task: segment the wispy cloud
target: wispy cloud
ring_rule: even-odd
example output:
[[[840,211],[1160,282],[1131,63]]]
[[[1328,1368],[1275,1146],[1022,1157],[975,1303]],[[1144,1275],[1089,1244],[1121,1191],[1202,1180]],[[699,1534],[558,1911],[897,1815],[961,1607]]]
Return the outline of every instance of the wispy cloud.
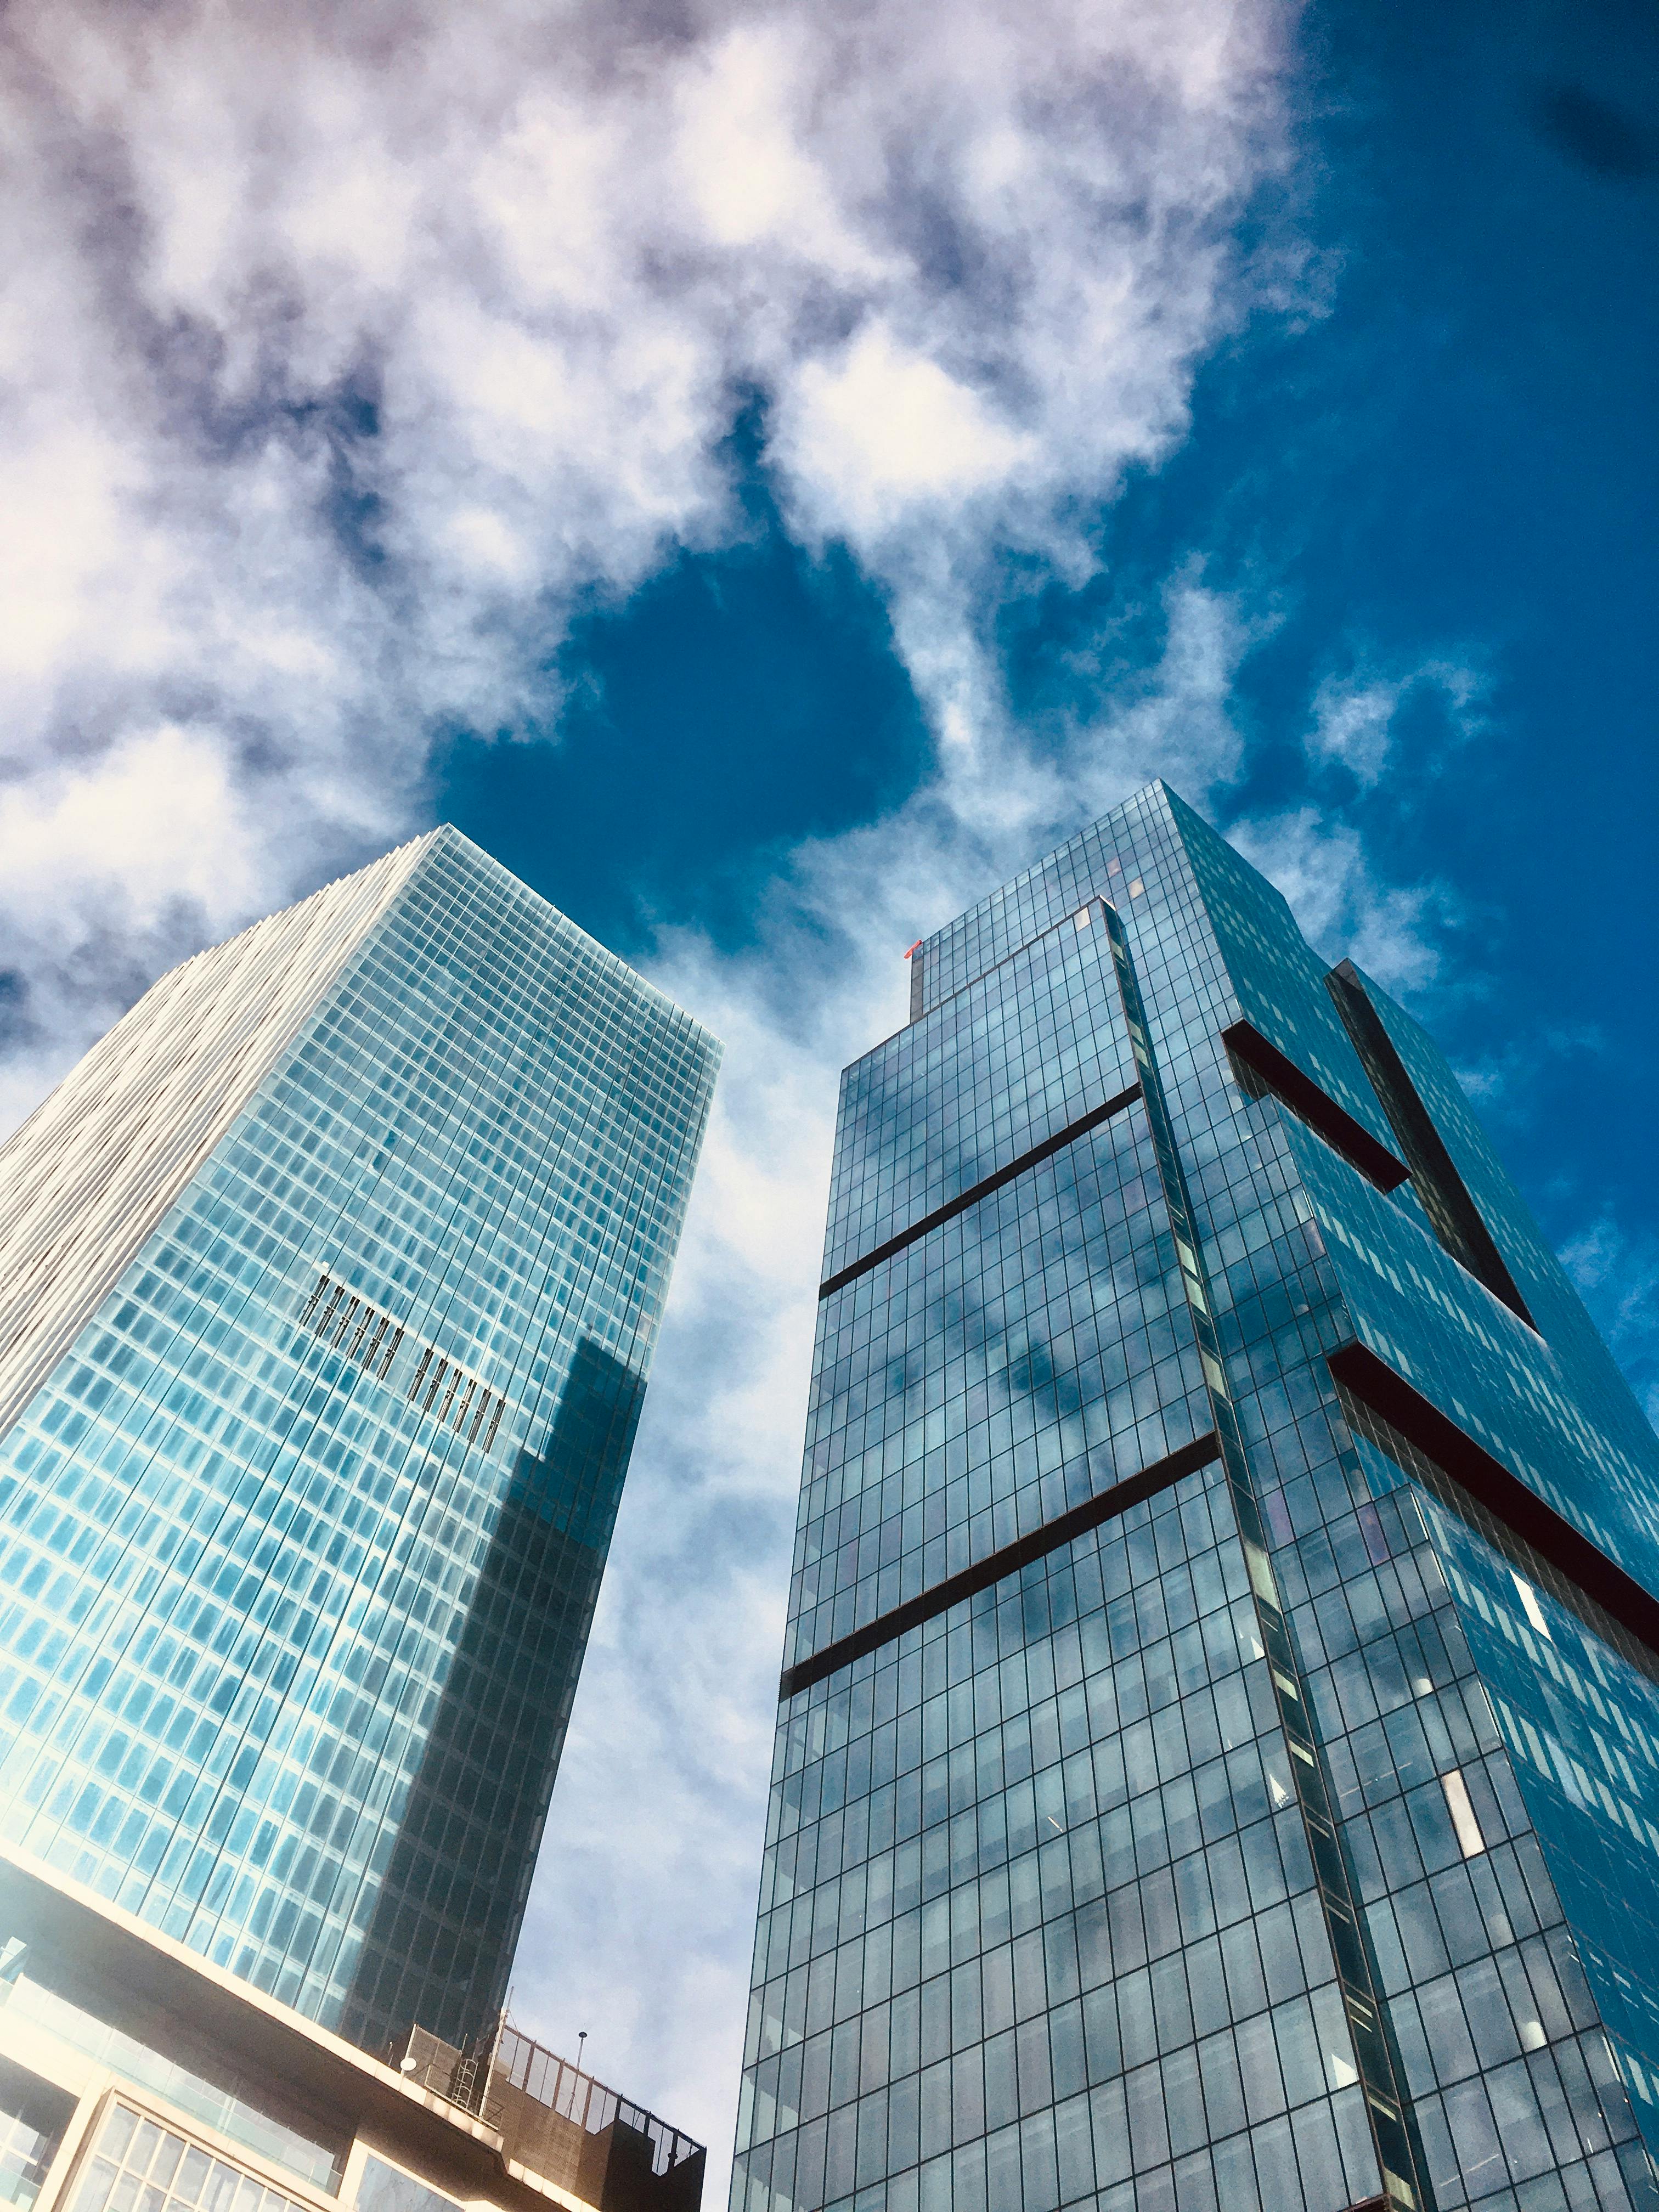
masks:
[[[1286,896],[1308,939],[1334,959],[1346,954],[1391,991],[1410,994],[1431,984],[1439,973],[1448,926],[1456,911],[1449,889],[1437,884],[1392,884],[1379,874],[1355,828],[1309,805],[1273,815],[1238,821],[1228,830],[1231,839]]]
[[[1460,1064],[1455,1071],[1462,1086],[1480,1103],[1484,1117],[1524,1125],[1534,1114],[1543,1079],[1566,1074],[1582,1078],[1593,1063],[1610,1050],[1610,1038],[1599,1024],[1583,1022],[1532,1026],[1508,1042]]]
[[[1649,1234],[1631,1237],[1606,1212],[1564,1246],[1560,1256],[1574,1282],[1644,1403],[1650,1421],[1659,1427],[1659,1239]]]
[[[185,726],[220,754],[224,889],[207,911],[262,897],[236,854],[354,854],[403,825],[434,731],[459,720],[494,730],[545,708],[544,655],[574,592],[636,581],[673,542],[717,538],[732,522],[720,443],[746,394],[766,403],[769,463],[799,530],[845,538],[892,595],[902,647],[947,738],[972,745],[996,720],[994,690],[975,640],[989,550],[1014,541],[1080,560],[1077,517],[1181,433],[1192,364],[1243,300],[1231,223],[1276,151],[1276,11],[1255,0],[1207,9],[1159,0],[1108,9],[1053,0],[1012,16],[984,0],[956,11],[948,39],[920,4],[801,11],[726,3],[651,16],[593,5],[547,17],[390,0],[343,18],[302,8],[245,16],[183,3],[139,11],[35,3],[9,11],[0,89],[13,163],[4,191],[11,300],[0,337],[9,590],[0,600],[0,673],[10,692],[5,770],[16,776]],[[123,878],[131,842],[115,838],[63,888]]]
[[[1431,659],[1403,672],[1382,674],[1372,670],[1326,678],[1316,693],[1305,747],[1313,763],[1344,768],[1363,790],[1379,783],[1395,757],[1402,714],[1412,708],[1435,712],[1440,740],[1462,743],[1479,732],[1486,684],[1481,673],[1455,660]]]
[[[0,316],[0,914],[9,943],[0,1111],[13,1119],[152,975],[189,951],[419,824],[428,752],[443,729],[547,724],[549,651],[585,593],[628,592],[678,545],[714,545],[742,526],[723,456],[738,412],[757,407],[780,510],[802,543],[844,542],[880,591],[938,743],[937,778],[888,820],[789,855],[759,915],[755,951],[722,961],[694,935],[664,940],[654,972],[727,1039],[726,1073],[538,1881],[515,2000],[528,2025],[568,2049],[585,2027],[596,2067],[711,2142],[714,2203],[729,2141],[836,1068],[902,1018],[904,945],[1150,774],[1166,773],[1200,801],[1241,768],[1231,691],[1255,618],[1193,568],[1170,580],[1157,653],[1039,750],[1011,725],[989,620],[1010,552],[1077,582],[1094,563],[1091,525],[1131,469],[1154,464],[1183,435],[1194,365],[1267,291],[1237,246],[1239,212],[1285,157],[1278,78],[1288,13],[1268,0],[969,1],[786,9],[757,3],[525,9],[382,0],[341,12],[18,0],[0,46],[9,303]],[[1323,928],[1358,931],[1368,965],[1397,979],[1422,972],[1424,899],[1376,883],[1359,851],[1299,816],[1256,832],[1257,848]]]

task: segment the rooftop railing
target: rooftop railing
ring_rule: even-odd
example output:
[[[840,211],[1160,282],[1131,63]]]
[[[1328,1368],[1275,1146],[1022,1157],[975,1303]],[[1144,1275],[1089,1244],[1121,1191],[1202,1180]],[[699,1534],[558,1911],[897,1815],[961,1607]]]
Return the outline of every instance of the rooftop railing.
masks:
[[[417,2027],[410,2032],[403,2054],[392,2061],[407,2076],[500,2130],[506,2154],[605,2212],[698,2212],[705,2161],[704,2148],[672,2125],[502,2021],[494,2033],[459,2049]]]
[[[653,2172],[664,2175],[704,2148],[660,2118],[635,2105],[507,2024],[501,2031],[491,2077],[493,2085],[502,2079],[592,2134],[599,2134],[617,2119],[649,2137],[653,2144]]]

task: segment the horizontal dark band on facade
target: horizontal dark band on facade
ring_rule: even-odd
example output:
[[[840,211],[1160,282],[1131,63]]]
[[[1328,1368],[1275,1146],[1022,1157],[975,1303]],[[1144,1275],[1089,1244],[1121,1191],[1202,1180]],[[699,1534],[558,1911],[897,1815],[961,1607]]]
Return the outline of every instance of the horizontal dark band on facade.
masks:
[[[818,1296],[821,1301],[1060,1151],[1125,1109],[1141,1096],[1138,1082],[983,1179],[821,1282]]]
[[[1518,1537],[1650,1652],[1659,1656],[1659,1601],[1370,1348],[1356,1340],[1326,1355],[1334,1378],[1463,1487],[1494,1519]]]
[[[779,1681],[781,1702],[962,1601],[1180,1480],[1220,1456],[1219,1439],[1212,1431],[1063,1513],[784,1670]]]
[[[1389,1193],[1408,1179],[1408,1169],[1359,1122],[1249,1022],[1240,1020],[1222,1031],[1223,1041],[1237,1060],[1257,1077],[1262,1084],[1380,1189]]]
[[[1372,1443],[1504,1560],[1517,1577],[1553,1598],[1612,1650],[1659,1686],[1659,1654],[1620,1623],[1582,1587],[1485,1505],[1461,1482],[1346,1387],[1339,1385],[1338,1397],[1351,1432]]]

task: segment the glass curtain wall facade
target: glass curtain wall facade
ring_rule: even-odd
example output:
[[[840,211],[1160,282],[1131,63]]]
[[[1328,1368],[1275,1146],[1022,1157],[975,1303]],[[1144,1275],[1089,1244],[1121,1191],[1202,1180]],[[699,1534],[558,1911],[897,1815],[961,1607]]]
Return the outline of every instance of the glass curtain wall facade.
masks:
[[[305,2014],[375,2048],[418,2024],[459,2045],[498,2012],[616,1510],[712,1089],[719,1048],[696,1024],[459,834],[445,827],[162,978],[0,1153],[0,1836]]]
[[[1153,786],[915,950],[909,1024],[847,1070],[842,1083],[734,2171],[732,2212],[1197,2212],[1653,2208],[1659,2133],[1659,1444],[1429,1040],[1347,963],[1328,975],[1277,893],[1162,785]]]

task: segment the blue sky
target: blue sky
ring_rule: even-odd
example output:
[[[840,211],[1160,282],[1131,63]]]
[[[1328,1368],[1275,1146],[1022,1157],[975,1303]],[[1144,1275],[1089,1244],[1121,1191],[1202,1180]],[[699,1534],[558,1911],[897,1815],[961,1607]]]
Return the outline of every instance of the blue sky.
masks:
[[[1243,736],[1239,775],[1206,799],[1221,821],[1305,804],[1356,830],[1381,880],[1426,893],[1419,926],[1437,961],[1413,995],[1479,1081],[1534,1203],[1564,1241],[1595,1219],[1634,1249],[1658,1227],[1647,1101],[1654,1085],[1655,514],[1658,508],[1659,18],[1632,0],[1508,10],[1502,38],[1483,14],[1420,5],[1315,9],[1301,21],[1290,77],[1291,166],[1265,183],[1239,228],[1264,255],[1306,256],[1288,313],[1261,306],[1197,366],[1188,434],[1084,519],[1099,565],[1076,586],[1011,556],[1008,597],[986,623],[1013,718],[1038,748],[1111,686],[1133,688],[1160,656],[1169,580],[1187,571],[1235,604],[1245,629],[1228,708]],[[678,557],[633,595],[586,608],[553,658],[577,695],[530,744],[469,731],[436,758],[436,803],[620,950],[646,955],[665,920],[744,943],[790,846],[875,819],[933,774],[927,714],[895,650],[885,601],[838,542],[810,556],[778,523],[757,403],[724,454],[751,529],[744,542]],[[1348,757],[1309,747],[1322,690],[1360,700]],[[1632,1336],[1622,1347],[1645,1381],[1653,1349]]]
[[[202,944],[447,816],[672,990],[726,1039],[727,1067],[538,1881],[513,2002],[523,2024],[665,2112],[727,2156],[836,1069],[903,1018],[905,946],[1150,776],[1163,773],[1273,873],[1332,957],[1352,951],[1442,1036],[1643,1394],[1659,1393],[1659,1200],[1648,1129],[1653,1068],[1659,19],[1634,0],[1492,9],[1238,0],[958,0],[945,40],[933,8],[687,0],[651,9],[373,0],[345,17],[18,0],[0,54],[0,103],[20,159],[4,189],[12,312],[0,325],[0,1119],[15,1121],[153,975]]]

